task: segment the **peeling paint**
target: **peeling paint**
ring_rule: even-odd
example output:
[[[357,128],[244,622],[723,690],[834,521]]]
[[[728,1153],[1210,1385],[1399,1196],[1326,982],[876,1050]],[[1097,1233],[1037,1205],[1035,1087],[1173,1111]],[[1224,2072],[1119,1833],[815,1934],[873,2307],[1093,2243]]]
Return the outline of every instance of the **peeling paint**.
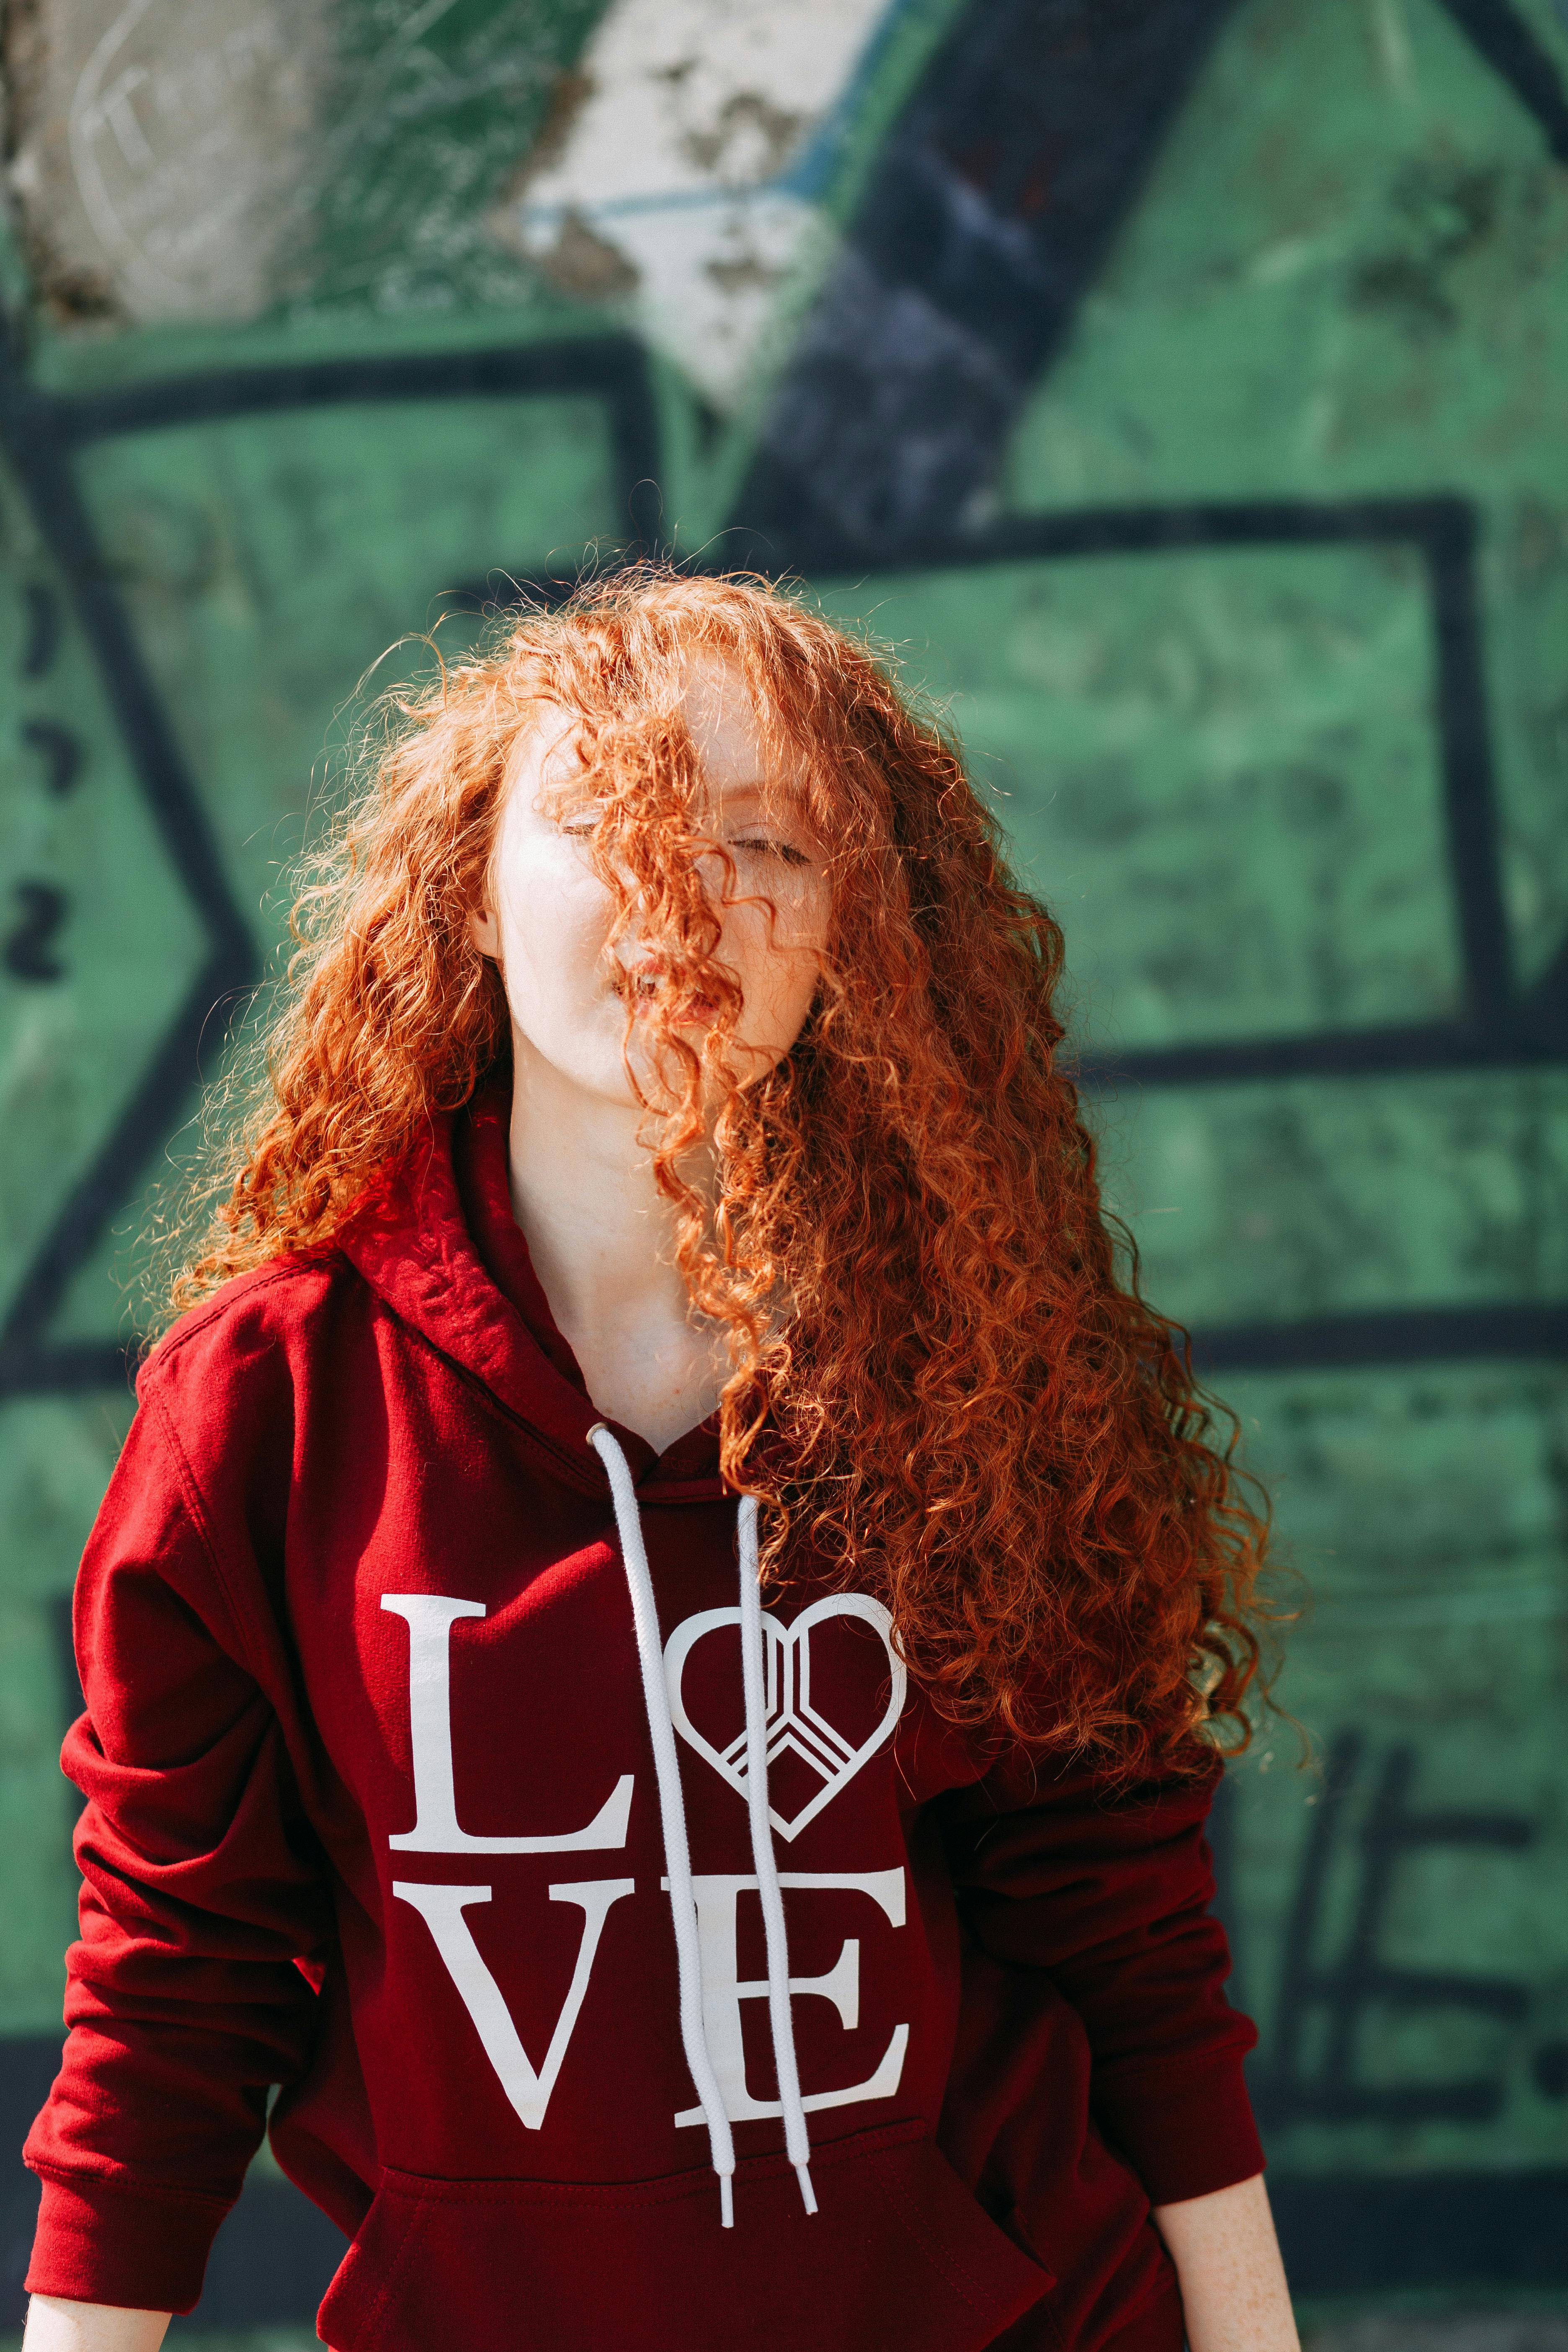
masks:
[[[717,409],[731,414],[742,402],[764,356],[770,325],[791,287],[811,283],[835,246],[813,173],[814,149],[889,12],[886,0],[798,0],[782,9],[771,0],[619,0],[603,20],[498,217],[498,225],[556,286],[598,298],[624,296],[631,320]]]

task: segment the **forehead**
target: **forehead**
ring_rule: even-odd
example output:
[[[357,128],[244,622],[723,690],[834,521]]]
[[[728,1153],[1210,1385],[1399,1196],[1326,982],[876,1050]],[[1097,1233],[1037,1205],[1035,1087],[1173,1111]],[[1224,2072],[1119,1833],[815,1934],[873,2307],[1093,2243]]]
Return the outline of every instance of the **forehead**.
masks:
[[[805,799],[805,762],[775,722],[759,708],[738,665],[718,655],[700,651],[690,658],[680,702],[681,711],[699,751],[706,784],[719,798],[798,804]]]
[[[706,756],[713,748],[727,755],[734,747],[756,747],[760,732],[758,714],[743,676],[733,663],[708,651],[697,651],[687,660],[681,678],[678,705],[693,737]]]
[[[502,785],[502,805],[515,814],[531,806],[542,793],[548,795],[568,784],[582,764],[576,739],[577,716],[560,703],[542,699],[534,704],[511,745]]]
[[[684,664],[675,701],[698,751],[704,781],[711,793],[722,799],[799,800],[804,781],[798,758],[758,709],[739,666],[718,653],[697,648]],[[529,800],[570,790],[584,772],[577,713],[566,703],[542,697],[533,705],[513,745],[508,763],[506,792],[523,785]]]

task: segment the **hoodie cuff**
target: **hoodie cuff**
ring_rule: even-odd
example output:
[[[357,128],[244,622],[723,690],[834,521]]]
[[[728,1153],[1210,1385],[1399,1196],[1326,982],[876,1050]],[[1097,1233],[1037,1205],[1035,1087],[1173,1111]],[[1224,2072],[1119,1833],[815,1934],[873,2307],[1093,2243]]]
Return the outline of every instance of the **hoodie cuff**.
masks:
[[[1200,2071],[1171,2069],[1095,2088],[1096,2120],[1137,2173],[1153,2206],[1174,2203],[1208,2194],[1261,2173],[1266,2164],[1244,2077],[1241,2052],[1208,2058]]]
[[[84,2174],[42,2174],[42,2199],[26,2287],[28,2293],[139,2310],[187,2314],[200,2297],[209,2247],[229,2208],[226,2201],[193,2193],[142,2189],[121,2180]]]

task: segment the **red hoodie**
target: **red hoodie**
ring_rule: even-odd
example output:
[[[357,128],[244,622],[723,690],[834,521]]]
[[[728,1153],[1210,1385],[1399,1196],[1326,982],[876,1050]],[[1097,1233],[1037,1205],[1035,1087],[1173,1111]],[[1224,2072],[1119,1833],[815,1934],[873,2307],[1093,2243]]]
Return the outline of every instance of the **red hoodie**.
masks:
[[[760,1650],[743,1676],[736,1516],[707,1425],[664,1453],[613,1429],[635,1485],[618,1527],[592,1404],[531,1271],[508,1206],[504,1108],[490,1102],[412,1153],[381,1212],[323,1260],[281,1262],[233,1282],[175,1328],[142,1372],[139,1411],[83,1561],[75,1624],[88,1711],[67,1738],[66,1768],[83,1790],[81,1939],[70,1949],[64,2065],[26,2147],[44,2190],[29,2288],[94,2302],[187,2311],[280,2083],[268,2129],[280,2165],[353,2238],[319,2323],[336,2352],[868,2351],[1180,2352],[1180,2302],[1147,2207],[1217,2189],[1262,2168],[1240,2071],[1253,2030],[1223,1999],[1227,1960],[1202,1831],[1210,1785],[1155,1783],[1111,1796],[1080,1768],[1027,1761],[943,1722],[896,1664],[880,1604],[803,1571],[768,1599]],[[792,2170],[780,2087],[794,2058],[812,2189]],[[764,1909],[776,1885],[789,1948],[770,2002]],[[627,1574],[640,1524],[650,1576],[640,1659]],[[746,1690],[766,1709],[767,1774],[750,1776]],[[713,2163],[733,2142],[733,2227],[723,2227]],[[689,1865],[687,1962],[675,1933]]]

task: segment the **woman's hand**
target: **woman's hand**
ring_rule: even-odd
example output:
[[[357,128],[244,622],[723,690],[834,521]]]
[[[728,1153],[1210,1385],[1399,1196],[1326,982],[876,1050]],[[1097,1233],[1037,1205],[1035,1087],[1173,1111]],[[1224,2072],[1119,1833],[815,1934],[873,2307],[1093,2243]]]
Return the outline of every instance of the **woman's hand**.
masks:
[[[1155,2208],[1152,2216],[1177,2268],[1190,2352],[1300,2352],[1299,2338],[1263,2177],[1258,2176],[1202,2197]]]
[[[171,2315],[115,2306],[100,2305],[36,2294],[31,2298],[22,2352],[159,2352]]]

